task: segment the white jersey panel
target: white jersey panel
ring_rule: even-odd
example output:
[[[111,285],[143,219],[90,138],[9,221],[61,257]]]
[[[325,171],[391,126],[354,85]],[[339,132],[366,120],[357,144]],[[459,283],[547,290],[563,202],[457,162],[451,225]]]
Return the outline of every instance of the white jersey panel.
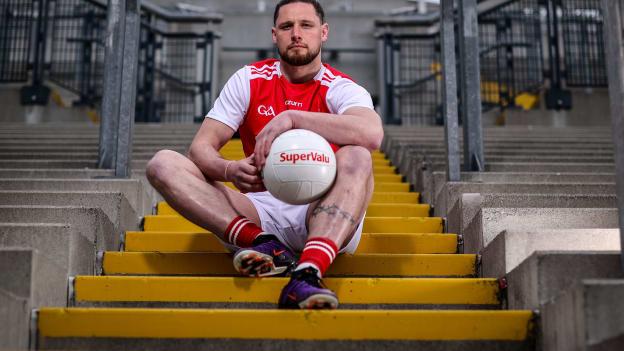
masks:
[[[362,87],[349,79],[341,77],[337,77],[329,84],[329,88],[327,92],[326,99],[327,106],[331,114],[343,114],[348,109],[352,107],[366,107],[374,110],[374,108],[370,94]]]
[[[206,118],[211,118],[221,122],[227,125],[235,131],[239,128],[243,121],[248,109],[250,101],[250,82],[248,76],[248,67],[243,67],[231,76],[223,88],[219,96],[216,100],[213,107],[208,113]]]

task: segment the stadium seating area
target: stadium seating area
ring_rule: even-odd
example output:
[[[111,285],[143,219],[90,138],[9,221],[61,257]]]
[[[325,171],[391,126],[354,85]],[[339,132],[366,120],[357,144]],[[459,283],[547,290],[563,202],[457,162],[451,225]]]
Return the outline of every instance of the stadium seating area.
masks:
[[[340,344],[340,349],[481,349],[528,350],[569,341],[590,347],[621,341],[621,304],[615,303],[603,314],[592,313],[620,295],[624,288],[619,261],[613,173],[609,171],[613,156],[606,129],[487,129],[485,138],[490,172],[462,174],[462,182],[446,183],[439,159],[442,142],[442,128],[387,128],[382,152],[374,154],[376,190],[366,218],[363,241],[355,255],[339,258],[329,272],[327,284],[338,292],[342,305],[338,311],[314,313],[273,309],[284,278],[237,278],[228,256],[210,233],[177,215],[147,183],[143,174],[147,159],[162,147],[184,152],[193,137],[196,126],[139,125],[135,133],[132,179],[113,179],[110,171],[93,169],[97,159],[97,127],[86,125],[48,125],[30,126],[2,124],[0,190],[2,283],[0,290],[8,329],[2,329],[0,340],[9,340],[3,347],[27,347],[29,340],[42,349],[111,349],[144,348],[230,349],[260,345],[304,349]],[[240,143],[232,140],[223,151],[229,158],[241,157]],[[584,338],[574,339],[580,325],[588,325]],[[39,310],[30,319],[31,308]]]

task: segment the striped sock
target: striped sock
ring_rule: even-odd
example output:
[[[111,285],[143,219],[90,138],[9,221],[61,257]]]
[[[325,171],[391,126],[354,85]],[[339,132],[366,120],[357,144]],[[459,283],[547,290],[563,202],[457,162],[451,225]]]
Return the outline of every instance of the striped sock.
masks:
[[[229,243],[239,247],[251,247],[255,238],[264,233],[262,229],[245,217],[241,216],[237,216],[237,217],[233,219],[226,229],[225,233],[225,237]]]
[[[338,249],[336,244],[332,240],[321,237],[308,239],[305,245],[298,265],[295,271],[307,267],[312,266],[318,269],[320,276],[323,276],[325,272],[329,267],[337,255]]]

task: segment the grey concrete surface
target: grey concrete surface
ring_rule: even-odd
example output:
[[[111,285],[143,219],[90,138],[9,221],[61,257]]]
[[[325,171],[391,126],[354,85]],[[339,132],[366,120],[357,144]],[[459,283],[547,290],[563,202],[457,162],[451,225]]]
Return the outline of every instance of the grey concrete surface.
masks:
[[[0,170],[0,178],[20,179],[27,178],[42,178],[65,179],[89,179],[101,177],[110,177],[114,176],[114,171],[106,169],[88,169],[83,168],[75,169],[34,169],[4,168]]]
[[[462,195],[466,193],[508,193],[549,194],[593,194],[610,195],[615,194],[615,183],[595,183],[591,184],[579,183],[483,183],[461,182],[450,182],[445,184],[437,195],[433,204],[435,207],[435,215],[446,216],[452,211],[459,207],[459,201]]]
[[[38,250],[28,248],[12,247],[0,247],[0,304],[0,349],[24,349],[28,347],[30,310],[41,306],[61,306],[65,305],[66,298],[63,292],[66,288],[66,272],[54,262],[39,254]]]
[[[571,173],[583,173],[588,175],[597,174],[615,174],[614,165],[610,164],[592,163],[579,164],[567,163],[539,163],[535,162],[513,163],[486,163],[486,173],[523,173],[527,174],[540,173],[558,173],[562,174]],[[419,190],[426,188],[431,184],[434,173],[445,172],[445,163],[425,163],[423,164],[415,164],[410,173],[405,174],[407,180]]]
[[[618,227],[617,208],[483,208],[465,228],[462,233],[464,241],[464,252],[469,253],[479,252],[486,247],[502,232],[506,230],[525,231],[532,231],[546,229],[582,229],[586,228],[607,229]]]
[[[598,278],[624,278],[619,262],[619,252],[587,252],[537,251],[506,275],[508,284],[507,295],[508,309],[537,309],[557,296],[562,292],[567,290],[581,279]]]
[[[70,246],[70,253],[84,254],[91,258],[91,260],[95,260],[95,252],[102,250],[117,250],[119,247],[119,236],[122,232],[116,232],[112,222],[100,208],[93,208],[62,206],[0,206],[0,217],[4,223],[59,223],[59,221],[70,224],[73,230],[88,241],[91,246],[89,251],[74,246]]]
[[[482,208],[494,207],[499,208],[617,208],[615,195],[605,194],[535,194],[527,193],[523,194],[515,193],[486,193],[482,194],[476,193],[464,193],[456,204],[447,214],[447,224],[449,231],[457,233],[463,233],[465,229],[473,220]]]
[[[0,159],[0,168],[96,168],[96,160],[82,160],[78,159],[70,160],[65,159],[63,160],[49,160],[45,159],[33,160],[20,160],[4,159]]]
[[[140,349],[157,351],[174,350],[212,351],[257,350],[285,351],[296,350],[306,351],[327,350],[356,351],[388,351],[392,350],[429,351],[519,351],[534,350],[534,339],[525,342],[483,341],[381,341],[362,341],[332,340],[328,341],[276,340],[267,339],[263,340],[253,339],[246,340],[220,339],[209,340],[203,339],[134,339],[106,338],[96,339],[74,338],[56,339],[49,338],[40,340],[40,348],[46,350],[107,350],[111,351],[134,350]]]
[[[622,301],[624,297],[624,279],[588,279],[582,281],[543,307],[542,320],[543,350],[566,351],[570,350],[589,351],[599,350],[604,351],[618,351],[624,349],[624,305]]]
[[[30,206],[73,206],[93,208],[100,208],[109,218],[117,231],[123,232],[128,231],[135,231],[139,229],[140,217],[130,205],[123,193],[86,191],[75,191],[71,192],[55,191],[12,191],[0,190],[0,206],[4,205],[6,206],[10,205],[19,206],[23,205]]]
[[[582,173],[536,172],[532,173],[520,172],[461,172],[461,182],[494,183],[581,183],[587,184],[596,183],[615,183],[615,173]],[[430,172],[427,178],[423,178],[422,182],[419,186],[424,201],[428,203],[433,203],[435,198],[446,183],[446,172]]]
[[[614,252],[620,249],[619,229],[537,229],[533,231],[506,230],[501,233],[486,247],[481,252],[481,274],[485,277],[492,277],[499,278],[504,276],[537,251],[571,251],[578,252],[587,251],[594,252],[601,251]]]
[[[26,350],[28,347],[28,333],[23,331],[28,331],[29,325],[29,317],[30,307],[28,299],[20,297],[0,289],[0,323],[3,327],[0,330],[0,349],[5,350]]]
[[[140,180],[132,179],[94,179],[90,180],[78,179],[0,179],[0,190],[11,191],[25,190],[28,191],[92,191],[119,192],[123,193],[125,197],[138,215],[142,216],[146,214],[151,214],[152,208],[151,199],[145,191]]]

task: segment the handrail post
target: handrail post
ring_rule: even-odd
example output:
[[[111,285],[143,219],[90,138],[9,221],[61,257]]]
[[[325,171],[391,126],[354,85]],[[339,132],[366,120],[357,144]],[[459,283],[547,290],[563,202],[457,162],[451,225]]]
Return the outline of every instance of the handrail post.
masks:
[[[453,4],[454,0],[442,0],[441,5],[441,31],[440,35],[443,78],[442,91],[443,104],[442,104],[445,129],[446,163],[447,181],[459,181],[461,176],[460,171],[459,129],[458,125],[457,94],[457,81],[454,24],[454,11]]]
[[[458,2],[459,14],[459,41],[461,106],[464,141],[464,168],[468,171],[484,171],[484,166],[483,144],[482,135],[481,112],[480,79],[480,75],[477,6],[476,0],[462,0]]]
[[[105,69],[100,131],[100,141],[98,167],[103,168],[115,168],[115,177],[129,177],[132,149],[132,137],[135,113],[136,95],[136,89],[140,19],[140,0],[108,0],[107,29],[105,40],[105,60],[107,64]]]
[[[621,0],[602,0],[604,19],[604,36],[607,52],[606,61],[608,77],[611,117],[612,121],[612,134],[614,145],[614,151],[616,178],[616,187],[619,212],[619,221],[621,252],[622,253],[621,262],[624,271],[624,54],[622,24],[622,14],[623,6]]]

